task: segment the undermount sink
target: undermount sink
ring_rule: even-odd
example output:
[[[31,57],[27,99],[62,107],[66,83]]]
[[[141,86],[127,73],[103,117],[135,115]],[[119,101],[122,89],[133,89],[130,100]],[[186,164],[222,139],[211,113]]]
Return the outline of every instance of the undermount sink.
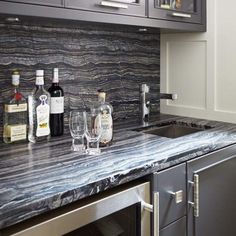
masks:
[[[206,127],[202,128],[198,127],[194,127],[184,126],[176,124],[168,124],[170,125],[160,126],[156,126],[148,127],[137,129],[135,130],[144,133],[156,135],[160,136],[174,139],[175,138],[181,137],[187,135],[201,131],[211,128],[212,127]]]

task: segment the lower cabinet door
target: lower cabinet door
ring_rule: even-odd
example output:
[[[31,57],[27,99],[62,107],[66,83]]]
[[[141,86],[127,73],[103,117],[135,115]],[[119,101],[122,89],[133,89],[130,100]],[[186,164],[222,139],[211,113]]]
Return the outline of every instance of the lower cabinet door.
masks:
[[[185,216],[180,219],[167,226],[161,230],[160,229],[160,234],[158,235],[163,236],[184,236],[188,235],[186,233],[186,218]]]
[[[232,147],[226,148],[204,157],[188,162],[188,180],[193,182],[193,185],[189,185],[188,197],[188,201],[194,203],[193,207],[189,204],[188,213],[188,236],[236,236],[236,166],[236,144]]]
[[[182,217],[186,215],[186,163],[181,164],[153,174],[153,179],[152,183],[153,185],[153,189],[155,192],[159,192],[159,198],[160,208],[159,215],[160,213],[159,228],[161,229],[174,222]]]

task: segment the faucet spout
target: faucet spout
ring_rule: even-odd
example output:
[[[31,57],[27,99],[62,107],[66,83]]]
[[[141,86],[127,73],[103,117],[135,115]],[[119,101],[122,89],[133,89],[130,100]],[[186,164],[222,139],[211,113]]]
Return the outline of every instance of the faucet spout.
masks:
[[[150,90],[149,86],[146,85],[148,84],[141,84],[140,89],[140,105],[141,121],[143,123],[145,123],[149,121],[150,112],[150,108],[149,91]]]

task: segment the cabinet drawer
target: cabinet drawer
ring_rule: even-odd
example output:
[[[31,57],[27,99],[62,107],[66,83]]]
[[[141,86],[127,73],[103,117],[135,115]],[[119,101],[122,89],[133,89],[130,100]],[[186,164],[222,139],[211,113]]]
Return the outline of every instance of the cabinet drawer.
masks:
[[[115,1],[105,0],[88,0],[90,1],[85,0],[81,1],[77,0],[65,0],[65,7],[68,8],[72,8],[76,9],[92,11],[106,13],[118,14],[125,15],[144,16],[146,15],[145,8],[145,0],[119,0]]]
[[[186,217],[184,217],[175,222],[169,225],[161,230],[160,231],[160,236],[186,236]]]
[[[186,163],[174,167],[160,172],[153,173],[153,190],[159,192],[160,200],[160,229],[161,229],[167,225],[182,217],[186,214]],[[174,193],[178,194],[179,199],[178,199],[173,195]],[[176,200],[179,200],[177,203]],[[182,200],[181,198],[182,195]]]
[[[34,4],[41,5],[52,6],[56,6],[63,7],[64,5],[64,0],[9,0],[7,1],[12,2],[25,3]]]

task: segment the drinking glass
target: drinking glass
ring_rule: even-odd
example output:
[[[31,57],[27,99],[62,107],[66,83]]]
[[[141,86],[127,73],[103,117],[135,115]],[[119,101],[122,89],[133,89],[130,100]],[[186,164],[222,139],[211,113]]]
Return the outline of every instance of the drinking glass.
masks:
[[[80,153],[81,154],[85,154],[84,136],[85,132],[86,122],[86,112],[84,111],[71,111],[70,113],[69,124],[70,132],[73,139],[71,149]]]
[[[101,136],[102,129],[101,122],[101,116],[98,110],[93,108],[90,108],[92,109],[88,112],[86,112],[86,124],[85,135],[87,142],[87,154],[94,155],[98,155],[102,152],[101,151],[99,147],[99,143]]]

